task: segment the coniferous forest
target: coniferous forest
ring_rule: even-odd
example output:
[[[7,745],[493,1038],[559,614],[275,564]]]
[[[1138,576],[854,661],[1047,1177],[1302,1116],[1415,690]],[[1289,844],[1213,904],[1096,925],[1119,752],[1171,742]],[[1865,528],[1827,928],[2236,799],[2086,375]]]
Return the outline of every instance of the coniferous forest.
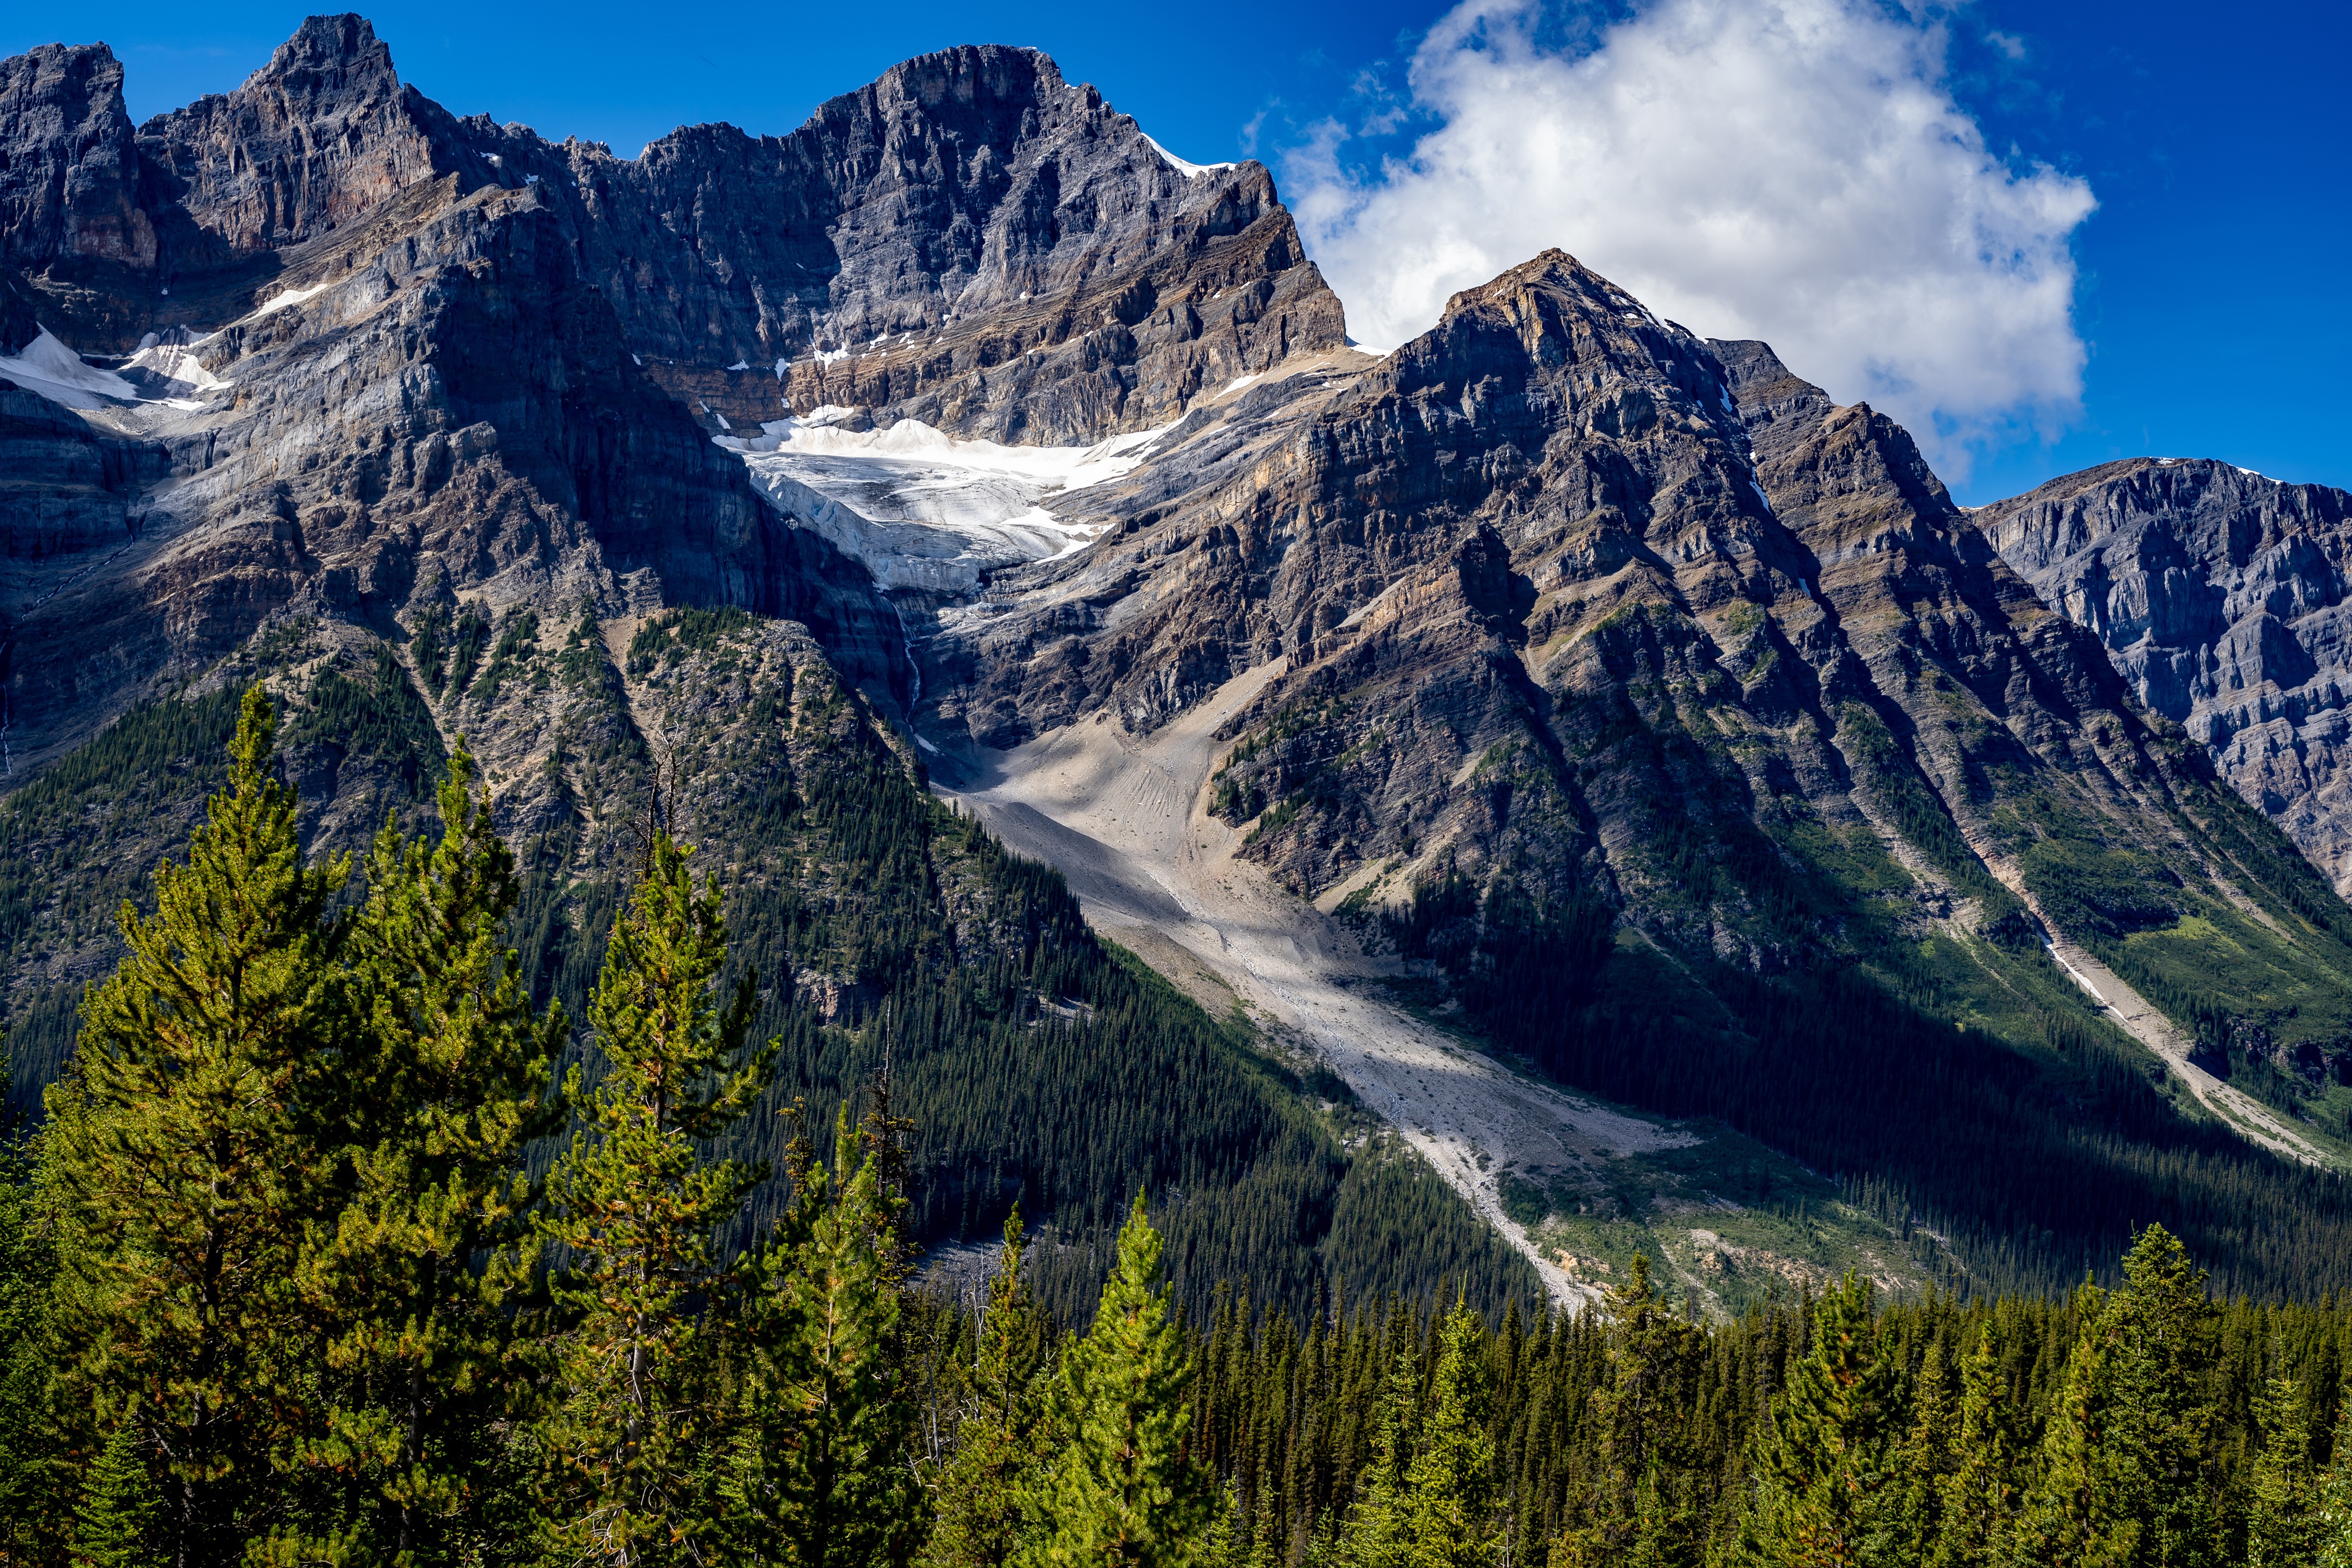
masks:
[[[0,1557],[12,1563],[1576,1564],[2352,1563],[2352,1434],[2344,1424],[2352,1304],[2218,1300],[2183,1244],[2153,1225],[2135,1236],[2115,1284],[2046,1297],[1884,1299],[1863,1277],[1712,1325],[1636,1267],[1597,1312],[1558,1315],[1469,1268],[1437,1296],[1226,1281],[1189,1304],[1171,1289],[1162,1233],[1181,1205],[1139,1181],[1097,1298],[1068,1308],[1040,1289],[1054,1247],[1011,1214],[985,1289],[942,1293],[917,1282],[917,1125],[886,1067],[816,1127],[801,1101],[765,1163],[740,1134],[803,1041],[755,1026],[770,1015],[756,972],[732,963],[722,890],[650,812],[626,889],[579,1001],[541,1000],[510,937],[525,876],[488,820],[464,749],[449,759],[433,831],[386,826],[360,863],[303,854],[293,793],[272,773],[275,716],[257,688],[240,707],[226,788],[123,930],[128,956],[85,1000],[79,1045],[37,1129],[13,1133],[0,1197]]]

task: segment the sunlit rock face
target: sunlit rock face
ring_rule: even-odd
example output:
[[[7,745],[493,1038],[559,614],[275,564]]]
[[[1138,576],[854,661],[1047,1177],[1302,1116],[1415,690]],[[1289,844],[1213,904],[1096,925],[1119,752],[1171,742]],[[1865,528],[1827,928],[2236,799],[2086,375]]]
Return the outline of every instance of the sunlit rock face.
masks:
[[[2352,721],[2346,710],[2352,681],[2352,616],[2346,608],[2352,496],[2324,486],[2285,484],[2220,461],[2137,458],[2070,475],[1970,514],[1972,521],[2049,604],[2099,637],[2143,703],[2188,728],[2244,797],[2271,816],[2345,893],[2352,893]]]

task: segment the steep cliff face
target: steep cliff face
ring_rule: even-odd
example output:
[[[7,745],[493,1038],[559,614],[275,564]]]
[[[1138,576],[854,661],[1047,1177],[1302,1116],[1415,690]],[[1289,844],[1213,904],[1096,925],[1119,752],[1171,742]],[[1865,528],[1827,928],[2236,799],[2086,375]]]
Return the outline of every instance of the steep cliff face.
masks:
[[[732,604],[805,621],[828,641],[851,678],[886,690],[899,663],[896,617],[858,568],[769,508],[683,407],[644,376],[604,295],[583,276],[562,219],[527,182],[486,179],[483,162],[441,133],[454,122],[396,81],[386,48],[357,17],[314,18],[238,90],[152,121],[141,134],[144,190],[164,252],[95,272],[62,219],[13,214],[12,242],[28,263],[20,296],[44,325],[137,350],[74,416],[29,410],[11,424],[14,495],[34,504],[15,512],[7,668],[10,735],[17,763],[36,764],[145,693],[207,668],[274,615],[324,616],[361,635],[402,640],[432,600],[478,589],[499,614],[525,605],[560,623],[584,595],[604,612],[666,601]],[[0,129],[15,168],[59,164],[85,129],[52,110],[73,59],[44,56],[11,65],[9,80],[49,84]],[[120,68],[83,50],[89,90],[112,107],[83,116],[120,131]],[[115,475],[110,485],[42,488],[48,471]]]
[[[1196,397],[1299,351],[1340,347],[1344,321],[1261,165],[1178,166],[1092,88],[1070,83],[1037,51],[982,46],[921,57],[820,108],[788,137],[752,137],[726,125],[687,128],[654,142],[633,163],[578,142],[553,146],[524,130],[467,120],[455,132],[509,179],[540,182],[654,376],[692,405],[743,427],[825,405],[855,406],[883,426],[905,418],[1006,441],[1080,443],[1172,420]]]
[[[2343,892],[2352,891],[2352,780],[2346,714],[2347,554],[2352,554],[2352,497],[2326,487],[2285,484],[2217,461],[2139,458],[2101,466],[1975,511],[1969,520],[2046,601],[2101,640],[2145,707],[2177,722],[2208,748],[2230,783],[2284,830]]]
[[[103,259],[140,267],[152,265],[155,254],[154,226],[140,203],[140,165],[130,121],[121,99],[122,68],[105,46],[48,46],[0,63],[0,257],[10,266],[39,265],[58,258]]]

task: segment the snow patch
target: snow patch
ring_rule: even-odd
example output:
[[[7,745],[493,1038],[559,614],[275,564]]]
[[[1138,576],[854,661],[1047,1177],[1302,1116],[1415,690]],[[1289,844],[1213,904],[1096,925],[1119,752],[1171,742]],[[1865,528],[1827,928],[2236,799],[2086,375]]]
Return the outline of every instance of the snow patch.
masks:
[[[137,368],[152,373],[178,396],[228,388],[234,384],[215,374],[201,363],[194,352],[218,334],[191,335],[180,329],[170,335],[173,341],[166,342],[160,334],[150,332],[142,339],[136,353],[126,362],[126,368]]]
[[[725,368],[730,372],[741,372],[748,371],[751,367],[747,362],[740,360]]]
[[[848,357],[851,352],[846,347],[827,352],[817,352],[814,355],[814,362],[821,366],[830,365]]]
[[[333,286],[332,279],[304,288],[286,289],[257,306],[245,320],[257,320],[302,303],[320,295]]]
[[[1188,180],[1234,168],[1236,163],[1230,162],[1203,164],[1196,164],[1177,157],[1147,134],[1142,139],[1174,170]]]
[[[917,745],[925,751],[935,754],[939,753],[939,748],[925,738],[918,736],[915,738]]]
[[[1231,395],[1262,379],[1262,373],[1252,373],[1236,378],[1229,384],[1217,395],[1220,398]]]
[[[139,393],[131,384],[113,373],[90,367],[44,327],[16,357],[0,357],[0,376],[68,409],[89,410],[105,407],[112,401],[138,401]]]

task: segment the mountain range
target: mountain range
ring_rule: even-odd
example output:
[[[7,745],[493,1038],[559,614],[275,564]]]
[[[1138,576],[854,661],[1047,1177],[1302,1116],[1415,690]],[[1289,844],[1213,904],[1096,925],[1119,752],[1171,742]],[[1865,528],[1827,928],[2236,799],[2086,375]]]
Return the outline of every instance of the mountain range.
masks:
[[[530,872],[518,940],[544,993],[579,998],[656,790],[717,875],[787,1050],[779,1097],[840,1098],[888,1061],[917,1125],[923,1237],[950,1253],[1020,1200],[1083,1276],[1136,1182],[1159,1194],[1189,1297],[1240,1278],[1291,1300],[1341,1289],[1586,1297],[1644,1250],[1717,1310],[1856,1266],[1889,1284],[2066,1285],[2159,1217],[2236,1289],[2352,1287],[2352,788],[2344,768],[2347,496],[2192,459],[2134,458],[1963,510],[1897,423],[1814,387],[1761,342],[1703,339],[1556,249],[1454,297],[1431,331],[1381,358],[1360,352],[1261,164],[1187,164],[1036,50],[978,46],[911,59],[780,138],[698,125],[637,156],[446,111],[403,82],[366,20],[314,16],[240,88],[134,126],[105,46],[49,46],[0,63],[1,975],[20,1102],[65,1068],[81,987],[121,953],[111,915],[202,809],[236,691],[264,680],[289,715],[281,754],[320,853],[404,817],[462,736]]]

